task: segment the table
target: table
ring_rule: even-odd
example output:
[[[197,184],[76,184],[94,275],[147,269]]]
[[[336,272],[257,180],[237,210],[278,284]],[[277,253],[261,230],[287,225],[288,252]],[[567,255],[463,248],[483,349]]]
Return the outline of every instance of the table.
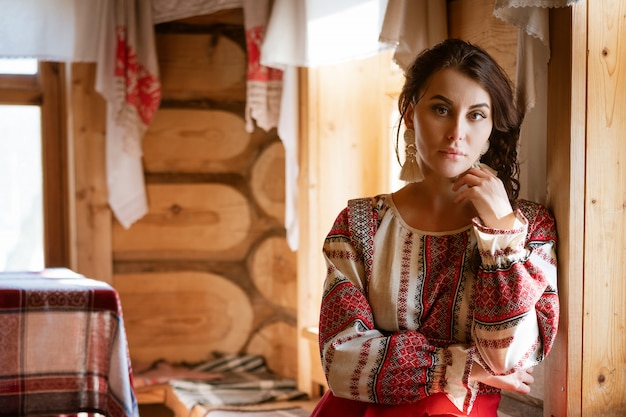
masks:
[[[97,413],[110,417],[138,417],[138,409],[132,382],[132,372],[122,314],[118,293],[107,283],[87,278],[64,268],[55,268],[37,272],[0,272],[0,415],[13,417],[86,413]]]

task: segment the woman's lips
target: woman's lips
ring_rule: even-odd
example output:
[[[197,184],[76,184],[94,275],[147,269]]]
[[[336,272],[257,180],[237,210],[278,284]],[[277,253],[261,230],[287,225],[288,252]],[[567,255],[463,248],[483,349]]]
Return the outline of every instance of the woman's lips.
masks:
[[[465,154],[459,150],[450,148],[442,150],[439,152],[445,155],[444,156],[455,159],[459,158],[464,156]]]

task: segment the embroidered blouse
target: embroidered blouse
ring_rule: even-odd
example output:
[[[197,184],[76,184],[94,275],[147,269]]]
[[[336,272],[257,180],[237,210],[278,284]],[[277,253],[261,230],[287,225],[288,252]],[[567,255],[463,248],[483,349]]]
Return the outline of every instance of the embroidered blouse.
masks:
[[[351,200],[337,218],[325,241],[323,249],[327,267],[320,319],[320,345],[323,365],[330,388],[335,396],[372,403],[395,404],[414,402],[434,393],[444,392],[460,411],[469,412],[477,395],[500,392],[480,383],[468,383],[472,366],[481,366],[493,375],[503,375],[536,365],[548,354],[556,336],[559,311],[555,247],[556,233],[554,219],[544,206],[524,200],[518,200],[514,230],[496,230],[485,227],[478,218],[462,229],[438,233],[420,231],[407,225],[400,216],[389,194],[371,198]]]

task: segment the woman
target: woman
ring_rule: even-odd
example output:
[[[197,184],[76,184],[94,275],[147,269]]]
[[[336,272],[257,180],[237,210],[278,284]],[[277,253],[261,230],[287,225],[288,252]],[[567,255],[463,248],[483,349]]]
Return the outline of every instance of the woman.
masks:
[[[326,239],[323,251],[328,267],[320,318],[320,344],[322,360],[330,389],[323,397],[311,416],[497,416],[501,388],[528,394],[532,368],[545,358],[553,344],[558,324],[559,304],[556,290],[555,223],[548,211],[539,204],[519,199],[517,147],[523,114],[515,107],[512,85],[502,69],[485,51],[462,40],[449,39],[420,54],[406,73],[406,81],[398,101],[404,125],[407,157],[400,176],[409,183],[395,193],[349,201],[348,207],[340,213]]]

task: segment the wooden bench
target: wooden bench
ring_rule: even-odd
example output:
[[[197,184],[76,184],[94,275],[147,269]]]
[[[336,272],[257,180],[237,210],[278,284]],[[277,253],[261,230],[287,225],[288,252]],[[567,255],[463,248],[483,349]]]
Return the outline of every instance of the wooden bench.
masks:
[[[246,407],[246,408],[255,410],[262,409],[301,407],[306,410],[312,411],[319,399],[327,389],[326,379],[322,367],[319,354],[318,335],[318,329],[315,327],[309,327],[302,330],[302,335],[308,342],[309,355],[311,366],[311,399],[302,401],[298,400],[288,401],[274,401],[262,404]],[[173,388],[168,384],[158,384],[143,387],[139,387],[135,389],[137,400],[140,405],[145,404],[161,404],[172,410],[176,417],[202,417],[214,407],[201,405],[197,405],[189,410],[177,396]],[[228,407],[218,407],[224,409]]]
[[[162,404],[168,408],[174,413],[175,417],[204,417],[206,413],[213,409],[223,409],[234,408],[221,406],[217,407],[202,405],[195,405],[190,409],[185,406],[176,395],[173,389],[167,384],[160,384],[151,386],[138,388],[136,391],[137,400],[139,404]],[[300,407],[309,411],[313,410],[319,398],[314,398],[309,400],[277,401],[252,406],[240,407],[236,409],[256,410]]]

